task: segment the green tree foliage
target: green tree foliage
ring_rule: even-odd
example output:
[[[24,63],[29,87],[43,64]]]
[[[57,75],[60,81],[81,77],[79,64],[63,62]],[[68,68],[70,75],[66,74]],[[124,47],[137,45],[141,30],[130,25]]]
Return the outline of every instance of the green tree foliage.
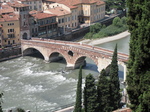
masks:
[[[90,26],[90,32],[93,33],[97,33],[101,30],[102,26],[100,23],[96,23],[96,24]]]
[[[113,25],[119,27],[123,26],[122,25],[121,19],[118,17],[117,17],[113,19]]]
[[[82,110],[82,67],[80,67],[78,79],[77,89],[76,94],[76,102],[74,112],[81,112]]]
[[[135,112],[150,112],[150,84],[149,86],[150,78],[150,35],[149,31],[150,33],[150,1],[148,0],[127,0],[128,14],[128,19],[127,23],[131,34],[130,43],[130,52],[128,64],[128,68],[127,83],[128,86],[127,91],[129,96],[130,104],[131,102],[130,108]]]
[[[2,99],[3,93],[0,93],[0,112],[3,112],[2,107],[2,101],[3,103]]]
[[[85,112],[97,112],[98,103],[97,102],[97,93],[95,81],[94,77],[90,74],[88,75],[87,76],[85,81],[84,94],[84,102]]]
[[[90,39],[96,38],[100,38],[104,37],[111,36],[115,35],[127,30],[126,17],[121,18],[121,19],[118,17],[116,17],[115,19],[114,17],[113,24],[106,27],[105,25],[102,26],[101,24],[97,24],[90,26],[90,32],[85,35],[85,38]]]
[[[127,0],[106,0],[106,10],[109,11],[112,9],[122,9],[122,11],[125,7],[126,2],[125,1]]]
[[[110,102],[111,98],[110,94],[111,96],[110,91],[110,80],[105,70],[103,69],[101,72],[98,82],[97,88],[98,96],[98,104],[99,104],[98,108],[98,112],[111,112],[112,108],[111,105],[111,100]]]
[[[118,68],[117,53],[117,44],[116,46],[113,54],[112,61],[110,67],[110,86],[111,92],[110,90],[111,98],[111,105],[113,108],[113,110],[115,110],[119,108],[121,99],[120,88],[119,78],[118,73]]]

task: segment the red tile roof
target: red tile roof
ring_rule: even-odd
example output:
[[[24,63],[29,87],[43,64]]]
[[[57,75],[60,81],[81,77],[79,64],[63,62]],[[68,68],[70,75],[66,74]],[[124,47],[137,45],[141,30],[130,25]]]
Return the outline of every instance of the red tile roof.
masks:
[[[30,15],[36,18],[37,19],[42,19],[52,17],[57,15],[52,14],[42,13],[38,13],[36,14]]]
[[[0,14],[2,14],[14,12],[13,8],[8,5],[9,4],[3,3],[2,3],[1,7],[3,8],[1,9],[0,10]]]
[[[48,11],[52,13],[52,14],[56,14],[57,16],[68,15],[66,14],[70,14],[72,13],[60,7],[54,7],[56,8],[52,8],[45,11]]]
[[[5,22],[10,21],[14,21],[19,20],[18,16],[13,13],[8,14],[2,15],[2,18],[0,18],[0,22],[4,22],[7,21]]]
[[[32,15],[33,14],[42,13],[42,11],[39,11],[33,10],[28,13]]]
[[[18,0],[23,2],[34,1],[43,1],[41,0]]]
[[[20,3],[18,2],[10,3],[9,1],[9,5],[12,7],[28,7],[30,5]]]
[[[47,0],[45,1],[49,1],[63,4],[71,8],[76,8],[75,4],[76,5],[81,4],[87,4],[96,3],[96,5],[101,5],[106,3],[100,0]]]

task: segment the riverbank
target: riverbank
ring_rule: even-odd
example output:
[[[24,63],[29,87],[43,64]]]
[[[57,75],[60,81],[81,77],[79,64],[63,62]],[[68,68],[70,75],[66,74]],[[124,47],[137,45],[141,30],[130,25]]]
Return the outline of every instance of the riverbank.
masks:
[[[131,34],[127,31],[123,32],[119,34],[112,36],[102,38],[96,39],[91,40],[93,39],[86,39],[79,42],[81,42],[85,44],[92,45],[94,46],[95,45],[101,44],[112,41],[120,39],[130,35]]]

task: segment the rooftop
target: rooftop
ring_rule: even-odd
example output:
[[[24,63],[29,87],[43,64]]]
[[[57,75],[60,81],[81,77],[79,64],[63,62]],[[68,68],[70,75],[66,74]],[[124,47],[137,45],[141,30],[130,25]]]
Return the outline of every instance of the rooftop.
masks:
[[[14,12],[13,8],[8,5],[9,4],[3,3],[1,5],[2,10],[1,8],[0,10],[0,14],[2,14]]]
[[[56,14],[57,16],[68,15],[66,14],[70,14],[72,13],[60,7],[54,7],[56,8],[52,8],[45,11],[48,11],[52,13],[52,14]]]
[[[101,5],[106,3],[100,0],[45,0],[51,2],[60,3],[65,5],[71,8],[76,8],[76,5],[81,4],[87,4],[96,3],[96,5]]]
[[[37,19],[42,19],[52,17],[57,15],[52,14],[42,13],[38,13],[36,14],[32,14],[31,16],[35,17]]]
[[[18,0],[22,2],[34,1],[43,1],[41,0]]]
[[[10,3],[9,1],[9,5],[13,7],[28,7],[30,5],[20,3],[18,2]]]
[[[19,20],[18,16],[13,13],[8,14],[2,15],[1,19],[0,17],[0,22],[1,22],[14,21]]]

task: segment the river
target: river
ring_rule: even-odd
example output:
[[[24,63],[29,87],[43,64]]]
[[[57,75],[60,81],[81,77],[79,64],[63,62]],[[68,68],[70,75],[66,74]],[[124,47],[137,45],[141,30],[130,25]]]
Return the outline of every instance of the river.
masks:
[[[49,112],[51,112],[56,109],[60,108],[61,106],[69,104],[75,102],[76,87],[77,83],[78,73],[79,69],[73,70],[66,70],[65,67],[65,63],[60,63],[56,62],[51,63],[47,63],[42,59],[33,57],[25,56],[26,57],[22,57],[10,60],[3,62],[0,63],[0,91],[3,91],[4,93],[2,108],[4,109],[4,111],[9,109],[11,108],[20,107],[26,110],[30,110],[33,112],[37,112],[35,111],[41,112],[49,110]],[[118,45],[118,51],[126,53],[128,53],[129,45],[128,46],[129,38],[129,37],[107,43],[99,45],[98,46],[110,49],[114,49],[116,42]],[[99,74],[97,70],[97,67],[91,59],[87,58],[86,61],[87,61],[87,65],[86,66],[83,70],[83,87],[84,85],[84,80],[85,78],[89,73],[93,74],[95,78],[97,78]],[[123,76],[122,67],[118,67],[120,68],[120,78],[124,77]]]

